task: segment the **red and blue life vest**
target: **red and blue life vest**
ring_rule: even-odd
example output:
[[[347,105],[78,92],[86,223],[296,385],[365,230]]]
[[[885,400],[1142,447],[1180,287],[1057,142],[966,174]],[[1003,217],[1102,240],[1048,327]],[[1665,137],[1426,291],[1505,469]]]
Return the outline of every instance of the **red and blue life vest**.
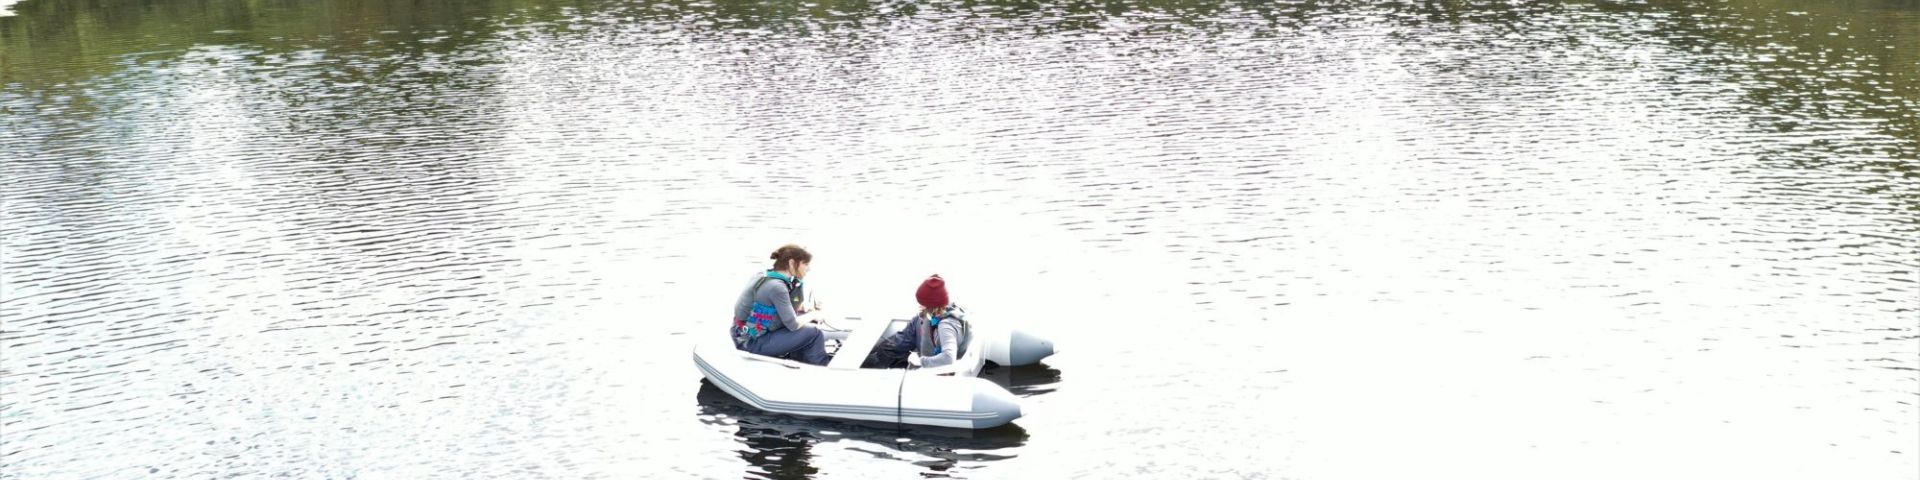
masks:
[[[762,303],[756,299],[750,308],[748,317],[743,319],[739,318],[734,319],[735,337],[736,343],[743,344],[759,337],[774,329],[781,323],[776,306]],[[796,309],[803,297],[799,280],[779,271],[769,270],[751,286],[748,292],[749,298],[757,297],[758,290],[769,280],[779,280],[787,285],[792,296],[791,300]]]

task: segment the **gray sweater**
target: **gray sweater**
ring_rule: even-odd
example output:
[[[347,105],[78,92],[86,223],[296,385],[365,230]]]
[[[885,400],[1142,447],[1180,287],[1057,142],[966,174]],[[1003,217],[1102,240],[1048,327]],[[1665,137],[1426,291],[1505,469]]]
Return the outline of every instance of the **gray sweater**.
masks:
[[[932,326],[924,313],[913,317],[908,326],[894,336],[890,341],[896,351],[915,351],[921,358],[921,366],[925,368],[941,367],[954,363],[960,355],[964,355],[965,336],[963,330],[965,311],[956,306],[949,306],[948,311],[952,318],[943,319],[937,327]],[[936,343],[939,353],[936,354]]]
[[[782,329],[800,330],[802,326],[794,309],[794,304],[797,300],[792,298],[793,293],[784,282],[777,279],[769,279],[756,290],[752,289],[753,283],[758,281],[764,274],[754,277],[743,290],[734,308],[733,318],[737,320],[748,320],[754,302],[774,306],[781,323],[770,327],[769,331]]]

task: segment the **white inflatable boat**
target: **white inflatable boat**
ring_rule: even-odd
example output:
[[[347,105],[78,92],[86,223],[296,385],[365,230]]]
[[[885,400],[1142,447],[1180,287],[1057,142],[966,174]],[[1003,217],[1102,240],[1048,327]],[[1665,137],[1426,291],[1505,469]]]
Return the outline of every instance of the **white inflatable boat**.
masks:
[[[1019,399],[999,385],[977,376],[988,360],[1007,366],[1031,364],[1055,352],[1051,341],[1018,331],[976,324],[965,354],[953,364],[936,368],[900,369],[863,369],[859,366],[879,340],[903,328],[909,320],[871,321],[849,318],[832,320],[827,334],[834,357],[827,366],[817,366],[738,351],[723,334],[695,346],[693,354],[695,365],[712,384],[741,401],[760,410],[796,415],[965,429],[983,429],[1004,425],[1022,415]]]

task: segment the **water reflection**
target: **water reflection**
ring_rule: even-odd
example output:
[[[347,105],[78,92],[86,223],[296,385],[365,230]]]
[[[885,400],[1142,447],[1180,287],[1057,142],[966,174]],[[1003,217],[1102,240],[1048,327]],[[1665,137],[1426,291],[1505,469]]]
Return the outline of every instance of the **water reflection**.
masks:
[[[1913,471],[1914,287],[1920,124],[1920,10],[1907,0],[1654,0],[1635,2],[894,1],[542,0],[28,0],[0,22],[0,348],[0,471],[28,478],[261,475],[424,478],[456,468],[523,473],[522,452],[566,452],[538,473],[588,478],[638,457],[646,472],[735,472],[744,459],[756,476],[832,475],[862,468],[985,470],[992,477],[1392,477],[1421,473],[1369,469],[1462,462],[1510,478],[1597,456],[1622,458],[1594,476],[1670,476],[1632,466],[1697,463],[1710,478],[1809,470],[1858,479]],[[1060,364],[1076,381],[1045,365],[984,373],[1046,411],[982,438],[764,415],[701,394],[691,377],[620,390],[602,379],[688,375],[681,332],[711,331],[712,292],[737,287],[729,262],[756,267],[765,239],[812,236],[836,269],[891,293],[930,270],[983,279],[968,297],[1039,322],[1101,321]],[[701,396],[702,422],[686,422],[687,395]],[[1311,412],[1250,420],[1244,411]],[[641,412],[608,422],[610,405]],[[783,188],[759,188],[774,169]]]
[[[1577,4],[1541,3],[1515,4],[1454,2],[1383,3],[1376,6],[1395,27],[1389,36],[1437,61],[1425,66],[1443,72],[1481,73],[1475,84],[1539,82],[1538,78],[1516,78],[1477,62],[1513,59],[1548,52],[1592,51],[1612,55],[1628,55],[1631,67],[1653,71],[1666,94],[1681,96],[1731,89],[1741,93],[1745,108],[1758,113],[1768,135],[1803,136],[1837,128],[1855,128],[1848,119],[1869,118],[1877,120],[1861,126],[1884,133],[1885,138],[1874,141],[1821,139],[1766,154],[1787,159],[1783,164],[1804,168],[1831,166],[1911,171],[1920,151],[1920,67],[1920,49],[1893,47],[1920,34],[1920,15],[1910,4],[1892,0],[1870,0],[1838,3],[1759,0],[1724,2],[1660,0],[1649,2]],[[1578,21],[1618,23],[1632,28],[1593,31],[1576,28]],[[1645,54],[1661,50],[1688,53],[1664,58]],[[1554,83],[1579,84],[1581,79],[1572,76]],[[1450,51],[1474,55],[1433,55]],[[1486,55],[1499,50],[1510,50],[1507,55]]]
[[[703,379],[697,394],[699,420],[708,425],[737,427],[735,434],[744,448],[735,452],[750,465],[748,476],[768,478],[797,478],[818,474],[820,469],[811,464],[817,445],[826,443],[856,442],[843,448],[868,454],[880,459],[907,462],[934,472],[947,472],[963,464],[975,464],[1015,458],[1015,454],[998,452],[1023,446],[1030,436],[1017,423],[986,430],[952,429],[799,417],[764,412],[743,403]],[[1022,375],[1013,378],[1031,379],[1059,378],[1055,375]]]
[[[980,373],[979,377],[987,379],[1001,386],[1017,396],[1026,397],[1044,394],[1054,391],[1055,384],[1061,381],[1061,371],[1042,363],[1015,367],[995,366],[991,365]]]
[[[548,3],[528,0],[430,0],[403,2],[368,0],[330,0],[322,2],[240,2],[228,0],[197,0],[149,1],[105,0],[85,2],[27,1],[13,7],[19,15],[0,19],[0,85],[11,84],[32,89],[63,88],[140,67],[156,60],[169,59],[202,45],[250,45],[268,54],[254,70],[302,67],[298,61],[287,64],[271,60],[276,54],[324,52],[336,56],[378,54],[430,60],[503,35],[503,27],[555,18],[559,11]],[[361,77],[342,80],[394,85],[408,82],[381,82],[395,77],[392,68],[343,69],[333,73]]]

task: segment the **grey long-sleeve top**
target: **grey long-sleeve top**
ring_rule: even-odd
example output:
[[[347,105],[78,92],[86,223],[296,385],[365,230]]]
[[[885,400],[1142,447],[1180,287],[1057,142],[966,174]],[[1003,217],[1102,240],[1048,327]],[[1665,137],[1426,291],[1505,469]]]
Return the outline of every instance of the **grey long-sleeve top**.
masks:
[[[956,306],[949,306],[948,310],[950,317],[942,320],[937,327],[932,326],[924,313],[914,317],[908,327],[904,328],[889,340],[895,351],[912,351],[921,356],[921,367],[926,368],[940,367],[954,363],[960,355],[966,353],[961,351],[964,341],[960,325],[964,320],[965,312]]]
[[[733,319],[748,320],[754,302],[774,306],[780,321],[778,327],[771,327],[771,331],[783,327],[790,330],[800,330],[802,326],[798,319],[793,305],[796,300],[792,298],[794,293],[789,288],[786,283],[777,279],[771,279],[761,284],[757,290],[752,288],[752,284],[759,281],[760,276],[756,276],[744,289],[734,308]]]

